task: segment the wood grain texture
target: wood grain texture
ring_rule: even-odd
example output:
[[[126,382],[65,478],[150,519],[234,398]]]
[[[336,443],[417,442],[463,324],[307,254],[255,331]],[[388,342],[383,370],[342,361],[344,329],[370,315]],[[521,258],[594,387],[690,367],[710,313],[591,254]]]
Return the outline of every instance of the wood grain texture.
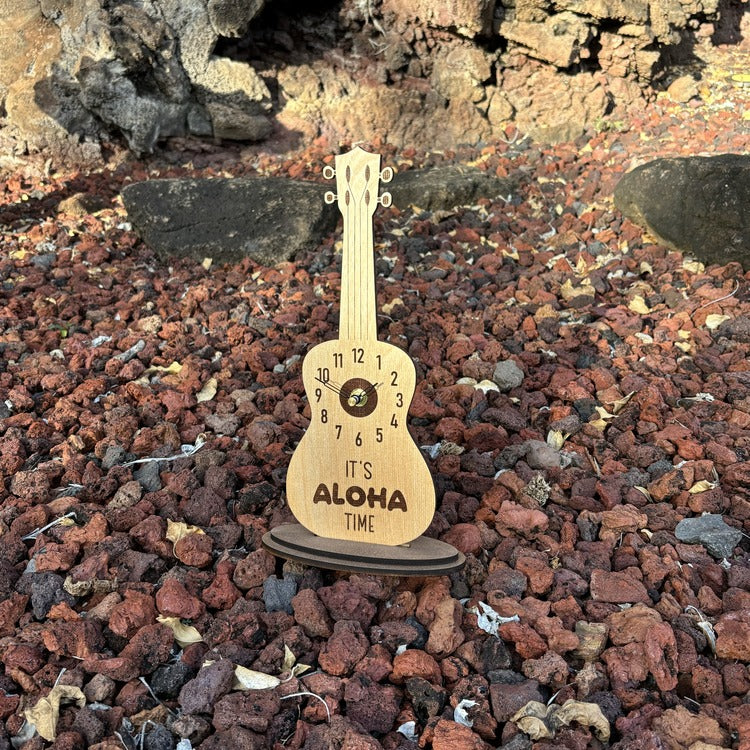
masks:
[[[287,477],[287,503],[300,524],[320,537],[395,546],[415,540],[430,524],[435,510],[435,492],[428,466],[407,430],[407,413],[415,388],[415,367],[406,353],[394,346],[377,340],[375,283],[372,231],[372,217],[378,200],[380,156],[357,149],[336,158],[337,195],[328,199],[337,201],[344,219],[340,327],[341,339],[317,345],[306,355],[302,370],[303,383],[311,406],[311,421],[290,462]]]

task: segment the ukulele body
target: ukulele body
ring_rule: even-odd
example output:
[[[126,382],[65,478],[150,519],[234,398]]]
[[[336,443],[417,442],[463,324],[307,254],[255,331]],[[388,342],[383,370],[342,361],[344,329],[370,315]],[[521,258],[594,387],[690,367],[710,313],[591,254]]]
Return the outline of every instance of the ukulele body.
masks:
[[[435,490],[428,466],[407,430],[407,412],[414,393],[416,378],[414,365],[407,354],[393,345],[373,339],[337,339],[315,346],[305,357],[302,369],[303,384],[311,406],[311,422],[291,459],[287,476],[287,500],[292,513],[303,526],[316,535],[337,539],[388,545],[406,544],[420,536],[431,522],[435,508]]]

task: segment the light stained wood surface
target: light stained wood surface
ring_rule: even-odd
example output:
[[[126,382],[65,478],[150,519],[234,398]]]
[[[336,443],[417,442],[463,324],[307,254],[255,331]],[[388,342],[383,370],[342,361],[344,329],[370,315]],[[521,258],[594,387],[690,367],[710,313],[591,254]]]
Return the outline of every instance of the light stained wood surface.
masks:
[[[302,370],[303,383],[311,406],[311,421],[290,462],[287,477],[287,500],[294,515],[305,528],[321,537],[386,545],[400,545],[414,540],[430,525],[436,505],[433,481],[425,461],[407,430],[407,411],[415,390],[415,367],[407,354],[393,345],[377,340],[375,283],[371,219],[378,201],[380,156],[357,149],[336,158],[337,201],[344,220],[340,330],[340,339],[315,346],[305,357]]]

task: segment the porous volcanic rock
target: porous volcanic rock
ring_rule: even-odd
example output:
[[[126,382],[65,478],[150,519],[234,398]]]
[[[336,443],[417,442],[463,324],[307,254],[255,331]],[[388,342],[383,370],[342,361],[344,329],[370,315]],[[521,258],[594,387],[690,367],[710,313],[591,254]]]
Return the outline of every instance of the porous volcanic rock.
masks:
[[[633,221],[643,226],[665,243],[706,263],[724,264],[738,260],[746,270],[750,268],[750,219],[746,206],[750,205],[750,156],[745,154],[722,154],[717,156],[657,159],[637,167],[625,175],[617,185],[614,195],[617,208]]]

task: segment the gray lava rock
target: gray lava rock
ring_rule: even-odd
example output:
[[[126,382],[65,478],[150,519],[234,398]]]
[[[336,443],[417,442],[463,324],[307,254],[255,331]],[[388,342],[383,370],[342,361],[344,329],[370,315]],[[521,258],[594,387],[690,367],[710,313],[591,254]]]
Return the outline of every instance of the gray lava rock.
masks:
[[[282,611],[293,615],[292,599],[297,592],[297,581],[293,578],[289,576],[285,576],[282,580],[272,575],[263,582],[263,598],[267,612]]]
[[[315,183],[281,178],[217,178],[213,179],[172,179],[143,181],[125,187],[121,195],[130,220],[143,240],[162,256],[176,255],[187,256],[200,260],[210,256],[215,262],[236,262],[247,256],[268,266],[289,259],[300,249],[317,245],[324,234],[335,226],[337,211],[323,202],[324,186]]]
[[[160,466],[159,462],[150,462],[143,464],[133,472],[134,479],[139,482],[142,488],[147,492],[154,492],[158,491],[162,488],[162,484],[160,476]]]
[[[625,175],[615,189],[614,197],[617,208],[631,220],[645,227],[665,243],[706,263],[725,264],[732,261],[739,261],[745,270],[750,269],[750,212],[746,209],[750,202],[750,155],[724,154],[718,156],[658,159],[640,166]]]
[[[717,514],[706,514],[698,517],[682,519],[677,525],[674,532],[677,539],[687,543],[698,543],[703,545],[711,555],[718,559],[728,558],[742,538],[742,531],[726,524],[722,516]]]
[[[539,469],[560,468],[562,464],[560,452],[545,442],[540,440],[529,440],[525,442],[526,450],[525,460],[532,469]]]
[[[188,665],[181,661],[158,667],[150,677],[150,685],[155,694],[161,698],[176,698],[184,684],[193,676],[194,670]]]
[[[234,678],[234,666],[230,660],[222,659],[207,666],[202,667],[197,676],[184,685],[179,695],[179,703],[184,713],[188,714],[199,713],[211,714],[217,701],[231,690]]]
[[[161,724],[151,725],[145,736],[144,750],[174,750],[175,744],[175,739],[167,727]]]
[[[20,593],[30,595],[32,610],[37,620],[43,620],[53,605],[62,602],[74,607],[76,599],[63,589],[64,578],[52,572],[40,572],[38,573],[24,573],[16,584],[16,590]]]
[[[505,392],[521,385],[524,378],[524,373],[513,360],[504,360],[497,363],[493,373],[492,379],[501,391]]]
[[[496,177],[478,169],[459,165],[451,165],[424,169],[407,171],[396,175],[391,183],[386,186],[392,196],[394,205],[403,209],[413,204],[423,209],[432,211],[440,209],[447,210],[459,206],[474,204],[479,197],[492,198],[501,195],[505,197],[515,189],[516,185],[514,181]]]

